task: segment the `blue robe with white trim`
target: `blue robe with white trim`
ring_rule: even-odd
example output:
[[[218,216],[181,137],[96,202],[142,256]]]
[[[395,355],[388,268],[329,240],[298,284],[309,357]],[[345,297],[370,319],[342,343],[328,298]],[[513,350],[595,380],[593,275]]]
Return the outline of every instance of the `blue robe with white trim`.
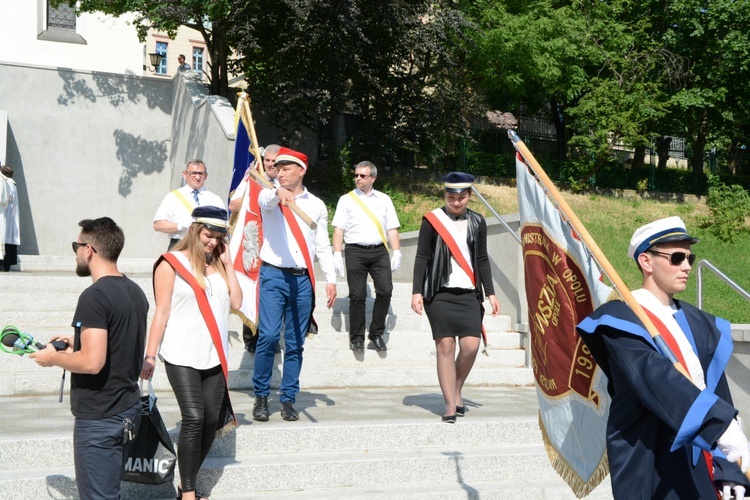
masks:
[[[707,388],[702,391],[675,369],[671,362],[659,351],[648,333],[630,308],[623,301],[611,301],[601,306],[578,325],[577,331],[608,378],[608,391],[612,398],[607,430],[607,445],[613,494],[616,499],[644,498],[685,499],[716,499],[716,491],[711,481],[701,449],[710,450],[736,415],[724,371],[732,352],[730,325],[726,320],[709,315],[688,304],[674,300],[678,309],[675,318],[696,352],[705,373]],[[716,456],[719,451],[714,451],[716,481],[732,480],[744,485],[747,481],[736,465]]]

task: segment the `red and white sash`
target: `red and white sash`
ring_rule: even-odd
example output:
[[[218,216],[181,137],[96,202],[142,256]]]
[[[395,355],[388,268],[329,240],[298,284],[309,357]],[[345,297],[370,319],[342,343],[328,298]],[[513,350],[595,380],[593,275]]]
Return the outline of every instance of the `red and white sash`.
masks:
[[[476,289],[476,280],[471,262],[471,257],[466,238],[462,238],[455,225],[442,209],[436,209],[424,216],[447,245],[453,257],[470,279]]]
[[[446,244],[451,254],[462,269],[469,277],[473,286],[477,288],[476,278],[471,263],[471,257],[466,238],[461,238],[455,226],[450,219],[442,209],[438,208],[428,213],[424,216],[443,240]],[[483,323],[481,332],[486,354],[487,336]]]
[[[317,323],[313,315],[315,307],[315,276],[313,264],[308,245],[298,221],[291,209],[284,205],[279,204],[282,213],[303,255],[308,272],[307,273],[311,283],[313,300],[310,316],[310,327],[308,327],[308,332],[303,333],[317,333]]]
[[[201,287],[196,278],[178,259],[176,256],[170,253],[165,253],[157,261],[154,267],[158,266],[162,258],[166,260],[180,277],[184,279],[194,292],[199,308],[210,334],[219,358],[226,383],[227,391],[224,398],[229,399],[228,390],[228,365],[222,339],[215,316],[210,304],[205,290]],[[232,414],[232,418],[236,427],[236,419],[231,409],[231,402],[228,409]]]

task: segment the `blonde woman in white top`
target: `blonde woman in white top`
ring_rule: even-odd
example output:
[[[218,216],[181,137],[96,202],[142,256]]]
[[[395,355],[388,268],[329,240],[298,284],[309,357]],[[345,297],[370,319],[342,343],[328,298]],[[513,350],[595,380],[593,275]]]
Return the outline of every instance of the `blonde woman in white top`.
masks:
[[[194,221],[186,235],[171,252],[161,256],[154,268],[154,283],[156,310],[150,330],[141,377],[147,379],[152,378],[157,354],[164,363],[166,373],[180,407],[182,422],[178,443],[178,460],[181,483],[177,497],[189,500],[205,497],[195,492],[197,474],[215,438],[217,429],[224,425],[227,412],[231,413],[227,392],[226,369],[226,355],[228,344],[228,322],[231,308],[240,308],[242,301],[242,293],[231,262],[228,247],[224,240],[227,228],[227,210],[211,206],[196,207],[192,214]]]

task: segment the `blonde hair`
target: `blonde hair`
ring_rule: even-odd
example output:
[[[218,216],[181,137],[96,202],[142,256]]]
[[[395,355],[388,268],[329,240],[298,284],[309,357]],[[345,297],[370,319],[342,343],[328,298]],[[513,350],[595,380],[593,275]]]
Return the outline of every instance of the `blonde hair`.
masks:
[[[206,255],[203,249],[203,245],[200,241],[200,232],[204,229],[210,229],[202,223],[194,222],[190,227],[184,238],[173,247],[172,251],[180,251],[187,250],[189,260],[193,269],[193,273],[202,289],[206,290],[205,272],[199,272],[205,269],[206,263]],[[226,270],[223,263],[220,258],[220,246],[218,245],[212,250],[211,266],[212,264],[228,286]]]

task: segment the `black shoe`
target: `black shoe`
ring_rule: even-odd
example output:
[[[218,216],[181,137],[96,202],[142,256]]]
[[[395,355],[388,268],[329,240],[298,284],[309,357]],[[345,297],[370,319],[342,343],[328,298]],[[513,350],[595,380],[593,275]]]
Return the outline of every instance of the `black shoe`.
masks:
[[[292,401],[281,402],[281,415],[284,421],[297,421],[299,418],[299,414],[294,408]]]
[[[355,341],[350,344],[350,346],[351,350],[357,352],[363,352],[364,350],[364,342],[362,341]]]
[[[255,402],[253,408],[253,419],[257,421],[264,421],[264,422],[269,420],[268,399],[266,396],[260,396],[255,398]]]
[[[255,353],[256,351],[256,346],[254,345],[246,345],[246,349],[248,353]]]
[[[447,423],[453,424],[456,423],[456,415],[454,414],[455,415],[446,416],[442,416],[442,422]]]
[[[465,406],[456,406],[456,414],[458,417],[462,417],[465,416],[466,410]]]
[[[382,338],[383,337],[378,336],[370,339],[373,343],[375,350],[380,351],[378,352],[386,351],[387,349],[386,345]]]

